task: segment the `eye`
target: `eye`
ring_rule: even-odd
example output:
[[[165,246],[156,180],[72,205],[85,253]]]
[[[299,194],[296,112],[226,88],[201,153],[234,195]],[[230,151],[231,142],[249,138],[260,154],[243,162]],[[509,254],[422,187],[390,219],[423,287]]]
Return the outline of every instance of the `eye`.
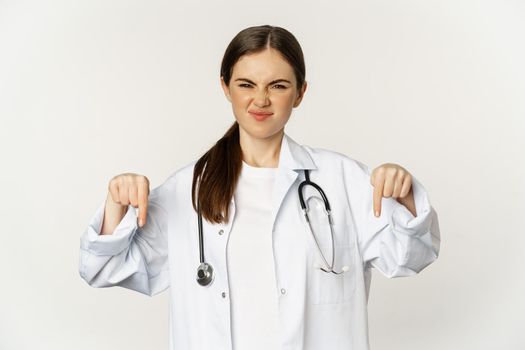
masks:
[[[276,87],[280,87],[277,89],[286,89],[287,87],[281,84],[277,84],[273,86]]]
[[[237,85],[240,87],[249,87],[252,85],[245,83]]]

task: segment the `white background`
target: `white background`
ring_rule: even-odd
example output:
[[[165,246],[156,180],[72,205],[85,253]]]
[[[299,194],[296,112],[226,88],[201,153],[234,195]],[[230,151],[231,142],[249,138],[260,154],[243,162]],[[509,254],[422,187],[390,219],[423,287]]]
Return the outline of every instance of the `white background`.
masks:
[[[372,350],[525,349],[525,269],[524,254],[525,144],[525,4],[520,1],[326,1],[266,1],[249,3],[245,1],[0,1],[0,182],[1,186],[0,301],[0,349],[168,349],[168,292],[152,298],[120,288],[98,289],[89,287],[78,275],[79,238],[98,205],[105,199],[110,178],[124,172],[144,173],[155,187],[177,169],[200,156],[219,139],[234,120],[231,108],[219,85],[219,67],[226,45],[245,26],[269,24],[285,27],[297,37],[305,53],[308,87],[303,102],[293,113],[286,130],[298,143],[340,151],[373,167],[389,161],[402,165],[422,182],[439,217],[442,239],[440,258],[414,278],[387,279],[374,270],[369,306],[370,339]]]

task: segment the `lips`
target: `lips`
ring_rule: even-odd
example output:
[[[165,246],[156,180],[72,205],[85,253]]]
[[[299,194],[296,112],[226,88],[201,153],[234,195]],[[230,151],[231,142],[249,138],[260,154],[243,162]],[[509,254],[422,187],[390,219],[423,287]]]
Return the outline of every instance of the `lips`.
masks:
[[[260,113],[249,111],[250,115],[256,119],[258,121],[262,121],[270,117],[273,113],[265,112],[264,113],[258,112]]]
[[[261,116],[268,116],[274,114],[270,112],[259,111],[255,111],[252,110],[248,112],[254,115]]]

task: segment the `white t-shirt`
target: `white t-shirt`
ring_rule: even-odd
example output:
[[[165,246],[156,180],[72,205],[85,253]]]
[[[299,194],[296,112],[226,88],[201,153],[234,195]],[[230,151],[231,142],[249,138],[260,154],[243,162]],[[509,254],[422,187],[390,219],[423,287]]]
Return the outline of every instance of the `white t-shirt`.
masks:
[[[275,275],[272,242],[271,213],[272,194],[277,168],[254,167],[243,161],[242,171],[234,194],[236,209],[235,216],[227,245],[227,259],[231,304],[233,350],[241,350],[276,349],[280,347],[279,336],[278,296]]]

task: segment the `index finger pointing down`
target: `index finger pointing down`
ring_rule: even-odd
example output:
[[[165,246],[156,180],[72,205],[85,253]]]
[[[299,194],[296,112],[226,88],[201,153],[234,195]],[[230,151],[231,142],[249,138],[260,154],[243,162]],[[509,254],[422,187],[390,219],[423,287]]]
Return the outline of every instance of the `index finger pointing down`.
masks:
[[[380,178],[376,183],[374,186],[373,199],[373,205],[374,213],[376,217],[379,217],[381,213],[381,206],[383,191],[384,183],[384,179]]]
[[[139,211],[138,215],[139,219],[139,226],[142,227],[146,222],[148,206],[148,191],[149,193],[147,186],[139,186],[138,189],[138,203]]]

